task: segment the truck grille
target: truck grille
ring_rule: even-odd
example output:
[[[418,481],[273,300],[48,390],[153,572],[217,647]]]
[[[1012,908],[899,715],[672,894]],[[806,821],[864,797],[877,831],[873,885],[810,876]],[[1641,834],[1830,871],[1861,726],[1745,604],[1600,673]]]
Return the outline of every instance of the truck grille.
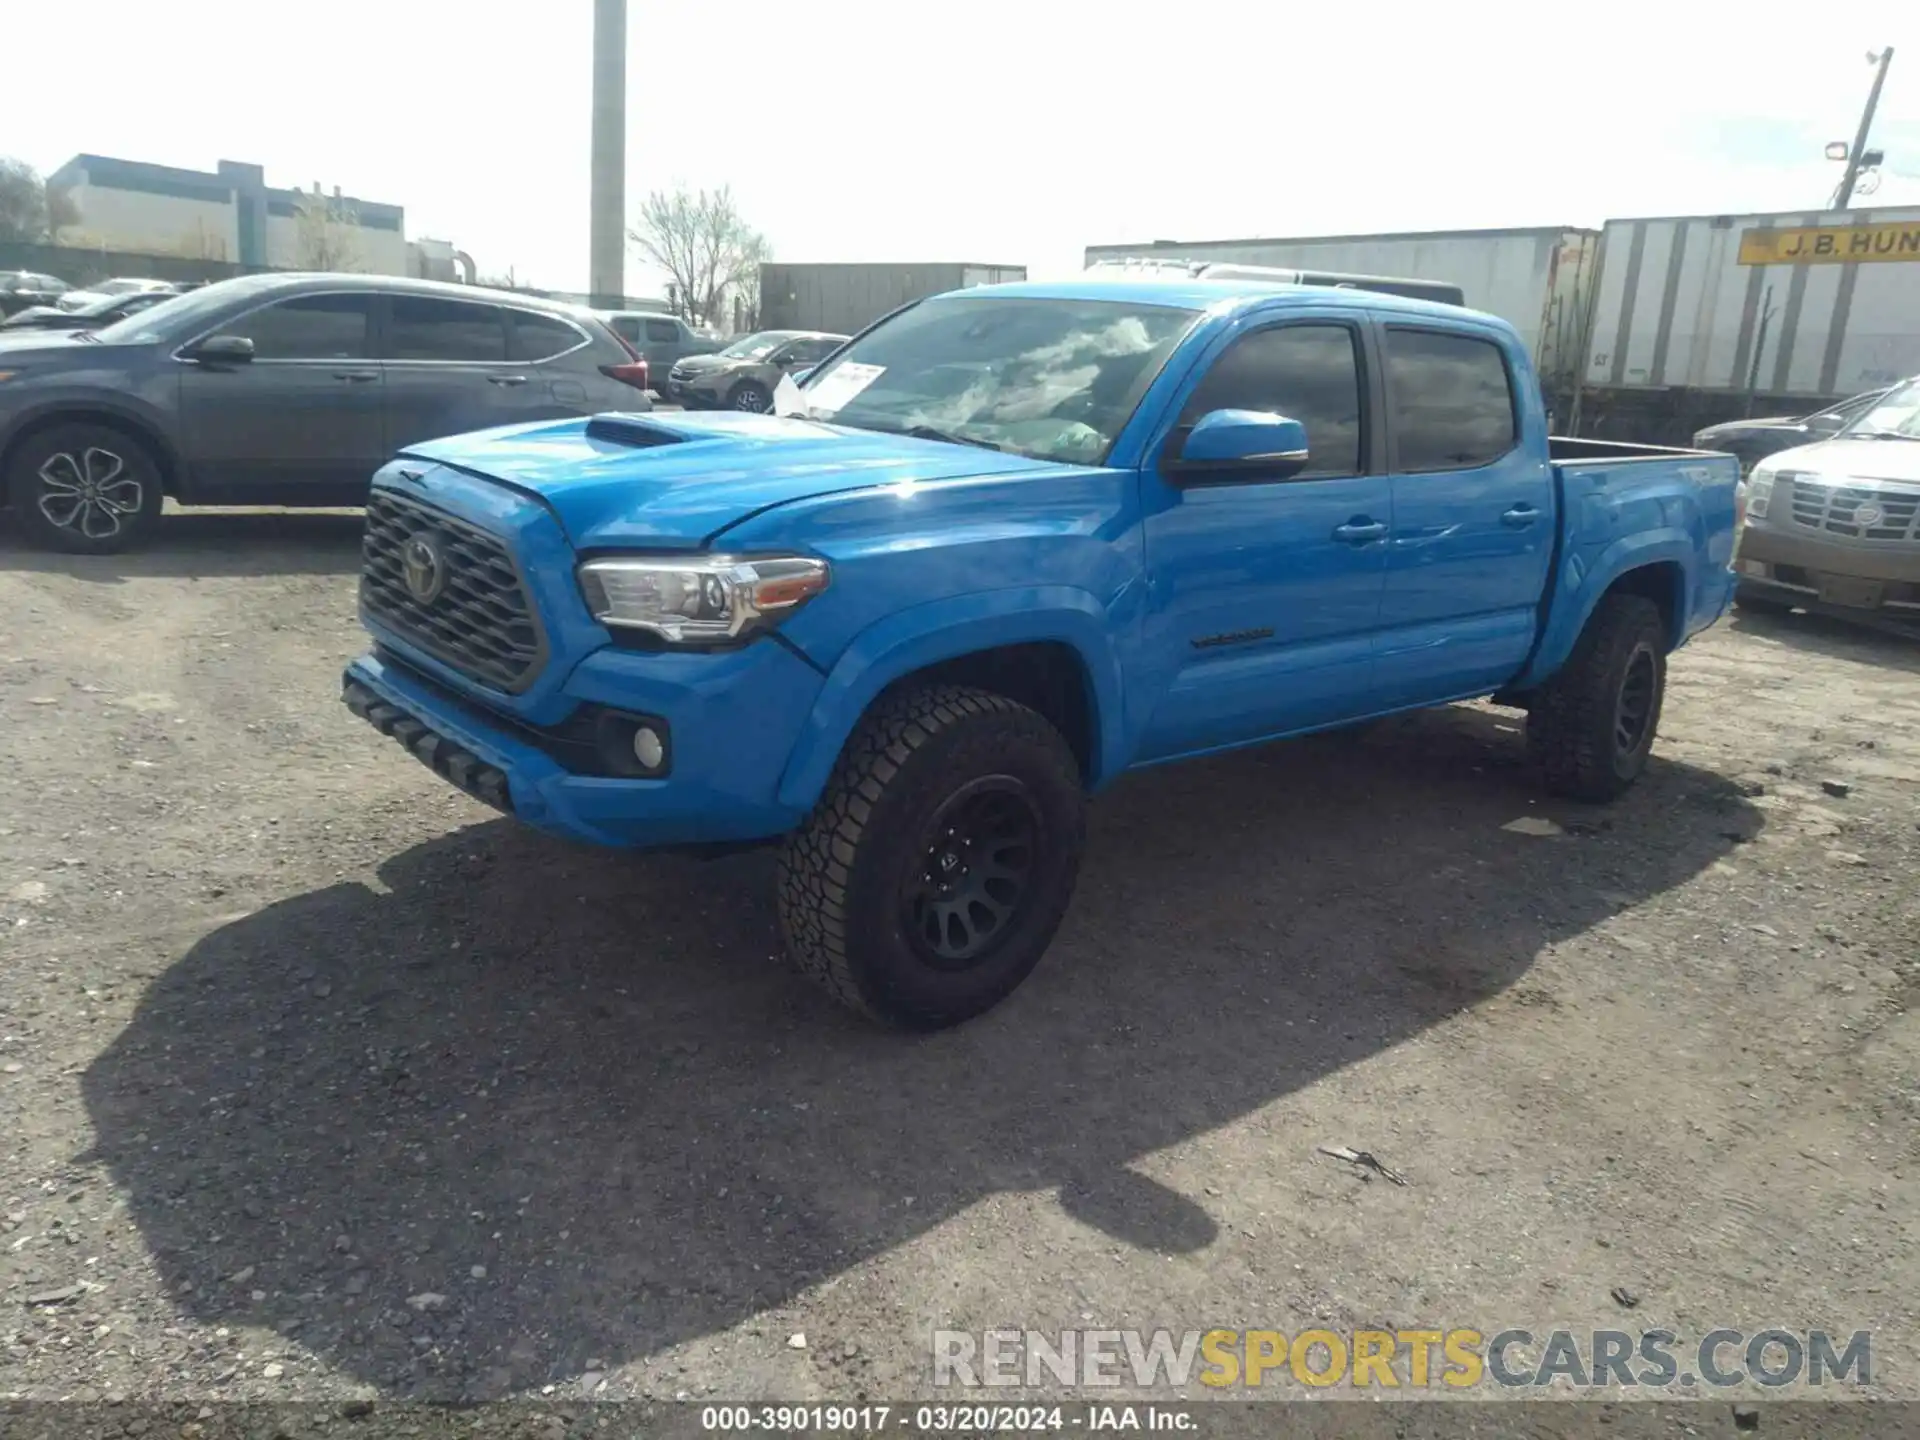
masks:
[[[540,629],[512,558],[499,539],[441,510],[377,489],[367,499],[360,598],[365,611],[428,654],[484,685],[512,694],[524,690],[537,675],[545,654]]]
[[[1793,482],[1792,515],[1797,524],[1848,538],[1878,541],[1920,540],[1920,492],[1909,493],[1827,483],[1798,476]]]

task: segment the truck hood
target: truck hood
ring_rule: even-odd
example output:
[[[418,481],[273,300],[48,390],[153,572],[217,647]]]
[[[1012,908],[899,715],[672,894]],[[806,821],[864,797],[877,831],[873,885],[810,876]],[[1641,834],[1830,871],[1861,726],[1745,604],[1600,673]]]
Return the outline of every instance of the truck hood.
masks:
[[[797,500],[868,488],[990,475],[1063,471],[1073,467],[983,448],[867,431],[800,419],[731,412],[620,414],[491,429],[412,446],[402,453],[496,480],[540,498],[557,517],[576,548],[629,547],[692,548],[748,515]]]
[[[1775,472],[1803,471],[1838,480],[1882,480],[1920,484],[1920,440],[1897,439],[1879,440],[1836,439],[1786,450],[1768,458],[1766,465]]]

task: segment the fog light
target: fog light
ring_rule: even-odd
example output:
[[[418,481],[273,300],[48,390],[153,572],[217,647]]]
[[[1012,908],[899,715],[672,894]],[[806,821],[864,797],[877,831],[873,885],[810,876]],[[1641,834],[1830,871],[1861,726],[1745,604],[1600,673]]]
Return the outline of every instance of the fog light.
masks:
[[[632,751],[637,762],[648,771],[658,769],[665,758],[665,742],[658,732],[645,724],[635,729],[632,739]]]
[[[1739,572],[1749,576],[1759,578],[1766,578],[1768,571],[1767,563],[1754,560],[1743,560],[1738,563]]]

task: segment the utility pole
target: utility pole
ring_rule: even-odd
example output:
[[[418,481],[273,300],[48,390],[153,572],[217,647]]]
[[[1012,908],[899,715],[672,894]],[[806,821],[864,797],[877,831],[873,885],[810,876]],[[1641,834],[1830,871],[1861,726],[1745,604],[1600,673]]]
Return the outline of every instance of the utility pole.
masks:
[[[626,245],[624,188],[625,170],[625,143],[626,0],[595,0],[593,33],[589,290],[597,307],[618,309],[625,304],[624,262]]]
[[[1832,208],[1836,210],[1849,210],[1865,152],[1871,126],[1889,66],[1894,53],[1893,47],[1887,45],[1875,56],[1869,53],[1869,61],[1877,60],[1877,69],[1853,144],[1847,155],[1847,167]]]

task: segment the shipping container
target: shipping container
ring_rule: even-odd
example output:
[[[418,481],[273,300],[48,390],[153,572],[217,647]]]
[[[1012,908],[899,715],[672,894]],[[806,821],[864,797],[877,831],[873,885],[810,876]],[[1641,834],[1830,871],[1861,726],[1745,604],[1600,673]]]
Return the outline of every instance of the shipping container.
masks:
[[[1135,256],[1220,261],[1307,270],[1392,276],[1452,283],[1463,288],[1466,305],[1500,316],[1520,330],[1548,391],[1570,388],[1578,374],[1587,298],[1596,260],[1599,232],[1569,226],[1389,234],[1099,245],[1086,248],[1086,264]]]
[[[768,329],[803,329],[850,335],[891,311],[914,300],[953,290],[1026,279],[1026,267],[951,262],[918,264],[864,263],[822,264],[771,263],[760,266],[761,327]]]
[[[1590,389],[1670,389],[1826,400],[1859,393],[1920,372],[1920,208],[1611,220],[1605,224],[1584,385]]]

